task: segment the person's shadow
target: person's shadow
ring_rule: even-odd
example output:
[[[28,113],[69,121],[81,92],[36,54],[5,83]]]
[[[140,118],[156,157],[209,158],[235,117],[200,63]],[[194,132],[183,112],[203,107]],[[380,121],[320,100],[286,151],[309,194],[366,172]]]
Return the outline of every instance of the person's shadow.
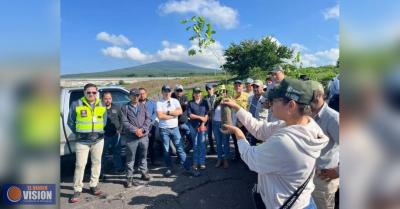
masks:
[[[255,173],[249,171],[244,163],[231,163],[229,169],[217,168],[213,168],[216,162],[215,158],[207,156],[207,169],[201,172],[201,176],[197,177],[190,176],[189,174],[177,168],[175,170],[176,172],[166,181],[162,174],[154,176],[152,180],[146,184],[156,190],[151,193],[132,197],[127,205],[144,206],[149,209],[167,209],[171,208],[178,209],[229,209],[235,208],[240,209],[247,209],[252,207],[251,196],[251,189],[255,182],[257,177]],[[155,193],[158,195],[153,195]]]

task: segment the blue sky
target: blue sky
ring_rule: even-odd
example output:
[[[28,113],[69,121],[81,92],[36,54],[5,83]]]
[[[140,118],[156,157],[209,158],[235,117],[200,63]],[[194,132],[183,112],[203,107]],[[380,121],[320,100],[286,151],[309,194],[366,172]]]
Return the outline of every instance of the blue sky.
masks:
[[[83,1],[73,0],[61,1],[61,74],[102,71],[138,65],[150,62],[166,60],[176,60],[206,67],[212,67],[219,66],[223,61],[222,52],[232,42],[237,43],[245,39],[260,39],[266,36],[273,36],[280,43],[294,48],[302,53],[303,62],[305,66],[317,66],[335,63],[339,52],[338,48],[339,30],[339,11],[338,2],[333,0],[305,0],[301,1],[281,0],[258,0],[236,1],[198,0],[168,1],[119,0],[109,1],[87,0]],[[217,44],[203,54],[192,57],[187,56],[187,50],[194,45],[187,40],[191,33],[184,31],[185,26],[178,22],[194,15],[204,15],[215,27]]]

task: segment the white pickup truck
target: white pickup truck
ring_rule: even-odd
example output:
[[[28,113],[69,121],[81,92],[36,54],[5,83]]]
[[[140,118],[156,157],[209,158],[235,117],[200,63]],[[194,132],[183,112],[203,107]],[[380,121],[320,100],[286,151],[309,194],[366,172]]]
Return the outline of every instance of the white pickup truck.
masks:
[[[83,87],[79,88],[61,88],[60,105],[61,105],[60,114],[60,136],[60,155],[61,157],[70,155],[75,153],[75,146],[76,140],[75,136],[67,124],[69,112],[70,107],[73,102],[83,97]],[[98,87],[99,95],[101,99],[105,91],[106,92],[111,92],[113,100],[113,103],[120,106],[130,101],[129,92],[128,90],[122,87],[118,86],[102,86]],[[158,128],[156,131],[155,138],[157,139],[154,146],[161,152],[162,144],[159,140],[160,138]],[[176,149],[173,143],[170,143],[170,146],[172,154],[176,155]],[[183,140],[185,151],[189,145],[188,139],[184,138]],[[122,150],[122,155],[124,152]]]
[[[75,146],[76,140],[75,136],[67,124],[70,106],[72,102],[77,100],[83,97],[83,88],[62,88],[61,91],[60,102],[61,108],[60,117],[60,131],[61,129],[60,136],[60,156],[64,156],[75,153]],[[118,86],[106,86],[102,87],[99,87],[99,95],[101,99],[104,92],[111,92],[113,99],[113,104],[121,105],[130,101],[129,95],[129,91],[122,87]]]

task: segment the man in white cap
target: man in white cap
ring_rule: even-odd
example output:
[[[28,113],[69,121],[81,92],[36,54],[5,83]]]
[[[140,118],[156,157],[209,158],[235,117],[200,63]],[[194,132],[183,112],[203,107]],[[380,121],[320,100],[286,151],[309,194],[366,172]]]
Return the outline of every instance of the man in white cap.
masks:
[[[284,81],[285,76],[283,68],[279,65],[275,65],[272,69],[271,73],[272,77],[273,84],[275,85],[279,84],[283,79]]]
[[[339,113],[328,106],[324,99],[324,88],[318,81],[308,81],[309,82],[313,91],[313,99],[310,105],[312,113],[314,119],[328,137],[329,141],[326,147],[322,149],[319,157],[316,162],[316,174],[313,181],[315,185],[315,189],[312,194],[318,209],[335,209],[335,194],[339,187],[339,174],[338,170],[339,164]]]
[[[262,95],[264,92],[264,86],[262,81],[260,80],[255,80],[252,85],[253,87],[253,93],[255,93],[251,96],[249,96],[248,103],[248,110],[252,115],[255,118],[261,121],[266,120],[268,116],[268,109],[264,109],[262,103],[263,100],[264,102],[264,98]],[[252,136],[249,137],[250,145],[255,146],[256,144],[256,139]]]
[[[245,81],[245,88],[246,86],[245,92],[248,93],[249,97],[253,95],[253,85],[252,87],[254,80],[251,78],[247,78]]]

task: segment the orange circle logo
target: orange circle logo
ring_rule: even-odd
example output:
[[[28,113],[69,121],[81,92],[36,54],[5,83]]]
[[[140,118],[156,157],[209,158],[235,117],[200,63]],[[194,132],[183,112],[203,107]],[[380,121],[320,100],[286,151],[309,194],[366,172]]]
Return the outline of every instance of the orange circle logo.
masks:
[[[20,201],[22,196],[22,192],[21,189],[15,186],[10,187],[7,191],[7,198],[12,202],[16,202]]]

